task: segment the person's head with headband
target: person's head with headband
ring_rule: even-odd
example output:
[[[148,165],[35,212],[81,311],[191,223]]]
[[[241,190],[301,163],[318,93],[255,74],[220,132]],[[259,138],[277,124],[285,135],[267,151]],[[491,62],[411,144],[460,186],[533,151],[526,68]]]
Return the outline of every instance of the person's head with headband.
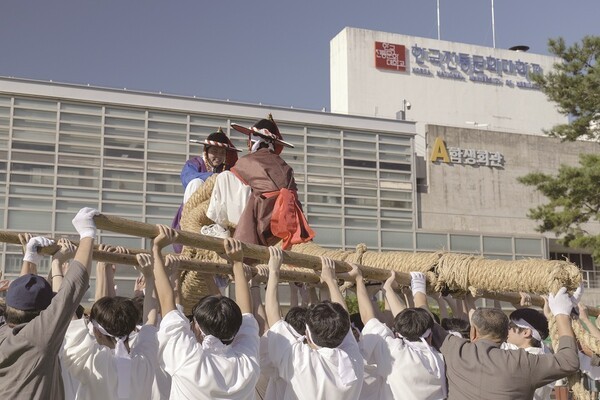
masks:
[[[340,345],[350,329],[350,321],[348,313],[341,304],[326,300],[308,307],[306,314],[306,335],[310,342],[318,347],[335,348]]]
[[[240,307],[231,299],[227,297],[210,295],[202,298],[194,307],[192,312],[193,314],[192,328],[199,342],[203,343],[205,349],[213,337],[224,345],[228,345],[232,343],[242,324],[242,313]]]
[[[271,114],[269,114],[268,118],[259,120],[251,127],[245,127],[235,123],[230,124],[232,128],[248,136],[248,150],[252,153],[264,148],[268,149],[271,152],[279,155],[283,150],[284,147],[295,147],[290,143],[284,141],[281,133]]]
[[[396,335],[411,342],[418,342],[424,339],[429,345],[431,342],[431,333],[434,325],[434,321],[431,315],[426,309],[416,307],[418,308],[406,308],[395,316],[393,329]]]
[[[516,310],[509,315],[509,329],[507,342],[521,348],[534,347],[542,347],[542,342],[549,336],[548,321],[542,312],[528,308],[524,308]]]
[[[114,297],[104,297],[96,301],[92,307],[90,314],[90,320],[94,328],[94,335],[99,343],[114,350],[120,342],[124,344],[125,348],[129,349],[128,339],[130,334],[135,330],[139,316],[139,312],[131,299],[123,297],[118,296]]]

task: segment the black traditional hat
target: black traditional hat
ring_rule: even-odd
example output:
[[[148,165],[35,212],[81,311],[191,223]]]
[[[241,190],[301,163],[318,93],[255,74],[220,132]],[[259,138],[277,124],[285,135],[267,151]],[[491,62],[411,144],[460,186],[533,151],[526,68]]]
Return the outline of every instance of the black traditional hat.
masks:
[[[269,114],[268,119],[262,119],[249,128],[233,123],[230,125],[234,129],[249,136],[257,136],[273,143],[274,145],[274,150],[276,154],[280,154],[283,149],[283,146],[287,147],[294,148],[293,144],[284,141],[282,136],[271,114]]]
[[[231,142],[227,136],[220,127],[219,130],[208,135],[206,139],[203,141],[191,139],[190,142],[204,145],[206,149],[211,146],[215,146],[223,148],[227,150],[241,152],[242,150],[237,149]]]

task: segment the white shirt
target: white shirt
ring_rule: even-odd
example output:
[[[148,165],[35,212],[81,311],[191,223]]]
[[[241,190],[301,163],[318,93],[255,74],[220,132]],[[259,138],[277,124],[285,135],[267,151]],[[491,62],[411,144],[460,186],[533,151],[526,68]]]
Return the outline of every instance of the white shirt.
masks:
[[[294,330],[284,320],[280,320],[271,327],[267,333],[268,347],[268,357],[278,372],[279,376],[287,382],[284,395],[280,399],[297,399],[304,400],[330,399],[357,400],[359,396],[363,380],[363,360],[356,341],[350,329],[338,348],[349,356],[354,371],[357,379],[346,385],[341,382],[338,370],[338,358],[335,349],[327,348],[313,349],[307,344],[300,341],[294,334]]]
[[[71,322],[65,336],[62,360],[74,378],[78,380],[80,384],[77,390],[76,399],[105,400],[118,399],[117,390],[119,378],[114,357],[114,350],[99,344],[89,330],[84,319],[79,319]],[[158,363],[158,353],[157,328],[150,325],[144,325],[137,335],[135,343],[131,345],[130,355],[131,359],[130,396],[126,399],[135,399],[146,400],[150,398],[154,376]]]
[[[258,325],[252,314],[243,314],[242,324],[235,338],[231,344],[217,349],[203,349],[202,344],[198,342],[190,327],[188,319],[178,310],[173,310],[166,314],[160,324],[159,335],[160,350],[159,357],[162,368],[172,377],[170,399],[225,399],[254,400],[255,388],[260,372],[258,362],[259,346]]]
[[[425,343],[419,342],[407,342],[403,339],[397,338],[389,328],[374,317],[366,323],[362,331],[363,337],[362,343],[363,354],[367,363],[377,365],[374,373],[384,378],[385,382],[380,393],[380,399],[427,400],[438,400],[445,399],[447,395],[446,388],[445,365],[442,354]]]
[[[236,226],[242,213],[244,210],[251,192],[251,187],[241,182],[234,174],[229,171],[224,171],[217,176],[206,213],[207,217],[223,227],[227,227],[230,224]]]

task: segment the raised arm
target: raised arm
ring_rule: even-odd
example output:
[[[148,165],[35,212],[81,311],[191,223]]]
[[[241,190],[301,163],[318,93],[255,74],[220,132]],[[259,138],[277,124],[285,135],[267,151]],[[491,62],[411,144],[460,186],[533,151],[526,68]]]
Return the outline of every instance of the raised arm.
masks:
[[[259,334],[261,337],[265,330],[269,328],[265,309],[262,302],[261,293],[261,284],[265,283],[268,279],[269,271],[268,267],[262,265],[257,267],[257,274],[251,279],[250,288],[252,302],[253,314],[259,325]]]
[[[367,325],[367,322],[376,317],[375,310],[363,278],[362,272],[356,264],[351,264],[353,269],[349,272],[347,274],[349,280],[354,280],[356,284],[356,291],[359,311],[363,324]]]
[[[174,292],[165,267],[164,259],[162,253],[162,249],[172,243],[178,237],[178,233],[171,228],[165,225],[157,225],[159,229],[159,234],[153,239],[152,253],[154,264],[155,289],[157,293],[160,304],[161,312],[163,316],[176,309]]]
[[[57,292],[61,286],[65,273],[68,268],[68,261],[73,258],[74,255],[77,248],[74,244],[65,238],[61,238],[58,242],[60,249],[53,255],[49,277],[53,292]]]
[[[278,291],[280,270],[282,263],[282,253],[281,249],[271,246],[269,249],[270,257],[268,265],[269,269],[269,276],[267,284],[265,299],[265,309],[267,317],[267,322],[270,327],[274,326],[281,318]]]
[[[411,289],[415,307],[419,308],[423,308],[429,311],[428,306],[426,292],[426,278],[424,274],[420,272],[410,272],[411,278]]]
[[[235,299],[243,314],[244,313],[252,313],[252,309],[250,293],[244,270],[242,245],[240,241],[232,238],[225,238],[224,243],[225,251],[233,263],[233,270],[235,289]]]
[[[390,276],[385,282],[383,286],[383,290],[385,298],[390,308],[390,310],[393,316],[394,317],[407,307],[406,306],[395,292],[394,290],[397,286],[396,279],[396,275],[395,271],[391,271]]]
[[[24,235],[20,234],[18,236],[24,250],[24,256],[20,276],[28,274],[37,274],[37,267],[43,258],[44,256],[38,252],[39,248],[48,246],[54,243],[54,241],[50,239],[41,236],[33,237],[29,234]]]
[[[343,306],[346,311],[348,310],[345,300],[339,289],[337,283],[337,279],[335,273],[335,266],[334,261],[328,258],[321,256],[322,265],[321,274],[321,281],[327,285],[329,291],[330,297],[332,302],[335,302]]]
[[[152,325],[156,325],[157,321],[158,307],[158,302],[156,298],[153,269],[153,260],[151,255],[146,253],[141,253],[136,255],[136,259],[139,263],[134,267],[145,277],[145,291],[143,309],[143,324]]]
[[[555,318],[559,337],[563,336],[574,337],[574,333],[572,329],[570,314],[573,308],[574,301],[572,297],[568,295],[566,288],[562,287],[555,295],[550,294],[548,298],[548,303],[551,311]]]

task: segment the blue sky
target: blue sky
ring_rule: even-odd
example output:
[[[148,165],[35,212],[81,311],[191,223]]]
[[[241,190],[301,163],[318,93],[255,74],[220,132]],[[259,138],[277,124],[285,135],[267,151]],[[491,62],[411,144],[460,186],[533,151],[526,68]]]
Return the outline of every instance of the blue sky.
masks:
[[[437,37],[436,0],[305,0],[301,1],[273,0],[222,0],[218,1],[184,0],[3,0],[0,5],[0,76],[7,76],[184,95],[311,109],[329,108],[329,41],[346,26],[433,38]],[[547,38],[563,37],[571,44],[586,35],[600,35],[600,0],[495,0],[496,47],[507,48],[516,44],[528,44],[532,52],[547,54]],[[442,40],[492,46],[491,0],[440,0]]]

